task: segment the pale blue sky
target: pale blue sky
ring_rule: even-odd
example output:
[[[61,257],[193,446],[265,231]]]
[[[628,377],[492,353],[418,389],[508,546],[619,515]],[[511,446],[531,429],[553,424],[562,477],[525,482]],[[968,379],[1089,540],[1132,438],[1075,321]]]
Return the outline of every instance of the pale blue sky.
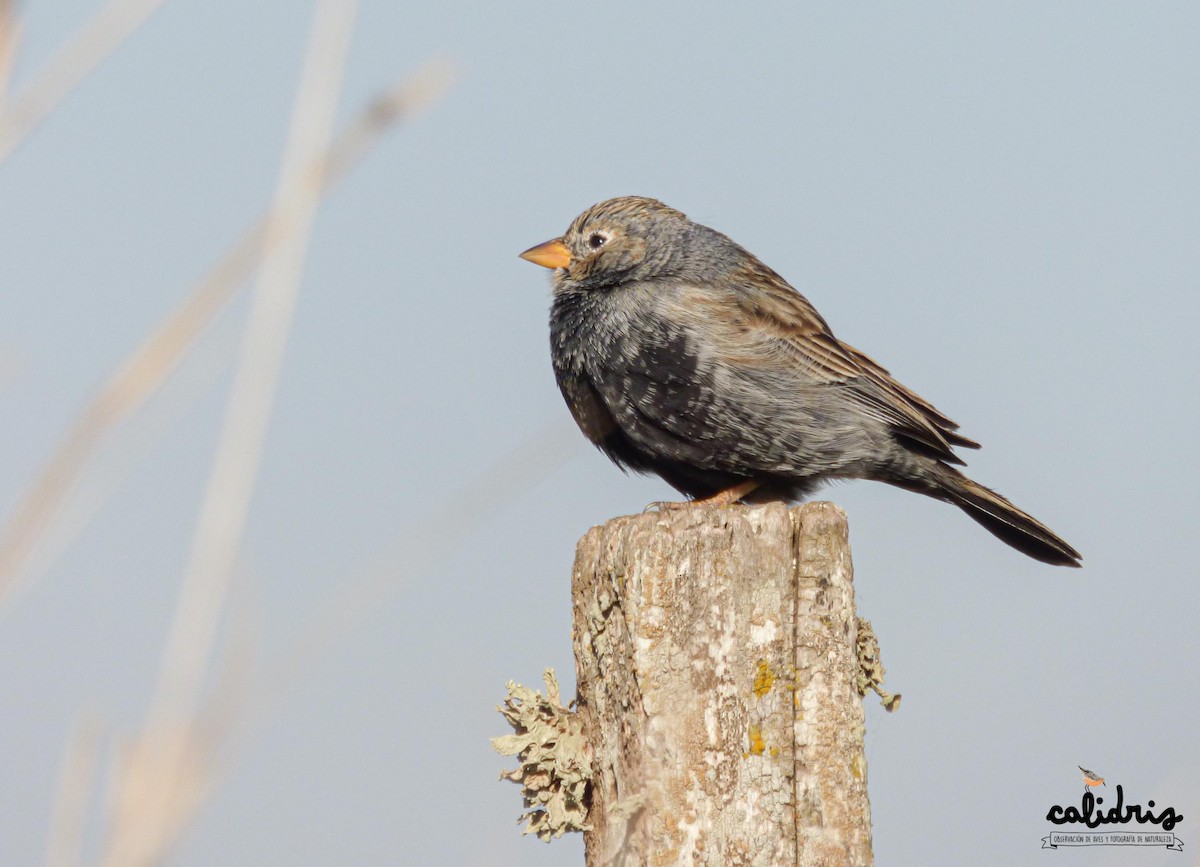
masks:
[[[246,750],[170,862],[177,865],[582,864],[580,839],[543,844],[517,834],[518,789],[495,778],[510,761],[490,751],[506,679],[535,684],[549,665],[573,688],[568,584],[575,541],[592,525],[671,495],[663,482],[624,476],[576,435],[551,377],[546,336],[548,276],[515,254],[558,233],[589,203],[619,194],[653,195],[734,237],[806,293],[841,337],[873,356],[983,442],[970,473],[1036,515],[1084,553],[1084,570],[1058,570],[1018,556],[950,507],[866,482],[827,491],[850,515],[860,613],[873,621],[902,710],[890,716],[867,702],[869,778],[878,863],[1123,863],[1119,853],[1037,852],[1049,805],[1078,801],[1079,763],[1123,784],[1127,799],[1172,804],[1188,818],[1175,833],[1199,847],[1198,618],[1195,336],[1200,326],[1200,9],[1194,3],[810,4],[360,4],[341,117],[398,75],[439,54],[459,65],[460,82],[421,120],[392,134],[322,206],[245,544],[243,589],[267,670],[328,593],[394,547],[395,592],[321,661]],[[302,3],[171,0],[0,169],[0,272],[3,276],[0,509],[10,512],[88,396],[266,205],[273,189],[311,14]],[[40,864],[57,768],[67,735],[84,710],[127,732],[144,714],[212,456],[243,304],[238,304],[167,391],[110,442],[97,465],[121,484],[50,570],[0,615],[0,864]],[[556,426],[575,449],[558,464],[547,450],[538,481],[498,493],[494,515],[448,547],[420,528],[423,519],[516,448]],[[101,2],[27,0],[18,86]],[[1142,852],[1139,864],[1179,863],[1177,854]]]

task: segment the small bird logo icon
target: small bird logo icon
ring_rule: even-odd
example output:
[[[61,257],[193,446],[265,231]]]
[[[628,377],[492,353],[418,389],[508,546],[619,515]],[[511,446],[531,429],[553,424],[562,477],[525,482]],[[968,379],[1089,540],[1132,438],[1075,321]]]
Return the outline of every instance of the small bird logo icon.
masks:
[[[1083,775],[1083,780],[1085,784],[1085,793],[1089,788],[1102,785],[1106,786],[1105,779],[1098,774],[1081,766],[1077,766]]]

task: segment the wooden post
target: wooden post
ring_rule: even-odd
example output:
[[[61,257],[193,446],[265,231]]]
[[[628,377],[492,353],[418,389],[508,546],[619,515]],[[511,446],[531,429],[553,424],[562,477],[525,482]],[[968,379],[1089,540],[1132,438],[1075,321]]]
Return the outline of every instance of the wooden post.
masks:
[[[873,861],[863,742],[864,716],[857,685],[856,620],[845,515],[831,503],[812,503],[789,510],[782,504],[674,510],[615,519],[590,531],[578,545],[573,577],[574,639],[582,732],[592,751],[591,800],[585,841],[588,867],[615,865],[869,865]]]

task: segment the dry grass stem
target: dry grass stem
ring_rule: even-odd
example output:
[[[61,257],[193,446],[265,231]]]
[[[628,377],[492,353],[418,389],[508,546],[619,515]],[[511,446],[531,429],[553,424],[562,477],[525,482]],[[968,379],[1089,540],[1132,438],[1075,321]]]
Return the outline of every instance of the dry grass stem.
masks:
[[[112,867],[148,867],[161,862],[214,789],[229,758],[231,733],[241,729],[249,709],[246,654],[229,653],[205,690],[221,646],[219,636],[249,503],[260,461],[309,236],[320,199],[394,123],[421,110],[441,95],[450,80],[445,63],[432,64],[377,98],[330,144],[334,114],[354,19],[355,0],[319,0],[275,201],[267,213],[204,278],[181,305],[124,361],[86,406],[0,535],[0,604],[27,576],[35,553],[38,566],[49,567],[44,550],[49,530],[61,531],[61,512],[75,494],[104,436],[146,404],[257,266],[259,274],[214,465],[202,507],[174,621],[161,662],[160,679],[143,729],[126,743],[110,775],[110,813],[100,863]],[[23,91],[0,119],[1,162],[65,94],[161,3],[114,1]],[[47,854],[51,867],[79,864],[96,753],[95,736],[79,735],[68,748]],[[9,0],[0,0],[0,87],[15,45]]]
[[[114,775],[113,806],[104,864],[113,867],[149,867],[160,862],[212,790],[238,708],[225,703],[222,713],[204,712],[204,681],[217,653],[217,639],[259,465],[312,225],[323,187],[320,177],[306,170],[328,147],[356,9],[355,0],[319,0],[280,174],[273,213],[292,230],[262,262],[210,479],[200,512],[188,566],[162,660],[159,681],[144,730],[133,739]]]
[[[220,733],[207,731],[195,721],[190,720],[175,725],[155,724],[124,745],[112,774],[110,835],[101,864],[105,867],[150,867],[158,864],[211,792],[219,769]]]
[[[219,667],[211,696],[187,719],[151,721],[141,733],[123,743],[110,776],[110,819],[102,867],[149,867],[160,863],[219,784],[231,760],[229,743],[244,718],[252,659],[250,635],[244,625],[235,622],[228,652]]]
[[[185,419],[199,400],[221,383],[236,356],[242,323],[231,317],[219,321],[196,345],[158,392],[149,398],[139,412],[124,419],[97,447],[96,453],[68,490],[55,516],[24,564],[22,572],[26,577],[42,575],[103,509],[127,479],[134,474],[161,441]]]
[[[284,157],[273,210],[291,227],[287,240],[262,261],[208,488],[201,506],[191,557],[164,657],[157,701],[159,710],[169,716],[189,712],[200,693],[236,559],[258,470],[310,235],[322,187],[319,177],[305,170],[328,148],[354,18],[355,0],[320,0]]]
[[[250,275],[260,258],[273,252],[299,228],[287,217],[288,207],[278,205],[261,218],[199,282],[191,293],[110,376],[76,419],[39,476],[33,482],[0,535],[0,606],[4,603],[26,573],[28,557],[43,538],[106,432],[138,409],[161,384]],[[448,64],[439,60],[419,70],[414,76],[390,88],[350,123],[324,155],[312,160],[303,173],[323,194],[378,142],[383,133],[398,120],[407,119],[440,97],[450,82]],[[42,557],[40,565],[49,566],[49,559]]]
[[[243,618],[234,617],[234,647],[217,678],[215,698],[199,712],[205,721],[188,725],[159,722],[147,730],[148,742],[131,748],[112,800],[121,806],[115,819],[132,825],[134,837],[123,842],[124,849],[111,851],[105,865],[148,864],[144,854],[164,851],[219,782],[222,769],[234,761],[234,753],[246,747],[330,647],[381,608],[389,596],[399,593],[410,581],[429,572],[454,551],[454,544],[476,531],[491,514],[526,493],[583,449],[583,441],[571,427],[555,422],[498,459],[490,468],[453,494],[419,524],[408,528],[357,577],[343,581],[307,628],[301,630],[281,657],[283,663],[264,677],[251,679],[251,631]]]
[[[30,133],[51,113],[70,91],[82,81],[132,33],[151,16],[164,0],[111,0],[49,61],[15,94],[0,118],[0,163],[7,159]]]
[[[260,719],[270,715],[336,641],[353,631],[409,582],[434,570],[468,537],[478,530],[487,518],[533,488],[582,450],[584,441],[573,428],[560,422],[548,426],[496,460],[492,466],[455,492],[417,524],[406,527],[357,574],[339,583],[327,600],[318,606],[313,620],[297,634],[281,657],[283,661],[260,685],[255,694],[261,696]]]
[[[399,592],[414,578],[427,573],[454,550],[454,545],[475,531],[490,514],[524,494],[581,450],[583,441],[574,430],[556,422],[498,459],[493,466],[455,493],[418,525],[408,528],[358,576],[341,583],[307,629],[301,630],[281,657],[285,662],[260,677],[252,676],[253,630],[247,625],[245,606],[231,605],[232,650],[220,668],[213,697],[200,712],[203,721],[185,727],[166,721],[152,724],[150,742],[123,767],[134,776],[113,793],[121,814],[133,827],[133,837],[165,833],[163,842],[152,845],[137,839],[129,841],[138,848],[110,854],[105,867],[148,864],[138,852],[163,852],[186,823],[183,819],[198,808],[220,780],[222,770],[263,731],[265,724],[334,643],[379,610],[388,597]],[[175,803],[146,805],[156,792],[166,792]]]
[[[15,61],[19,39],[19,32],[14,13],[14,0],[0,0],[0,124],[3,123],[4,112],[13,68]]]
[[[68,742],[59,776],[48,838],[46,863],[47,867],[78,867],[82,862],[82,843],[91,792],[95,778],[96,760],[100,750],[101,727],[95,719],[85,716],[80,722]]]

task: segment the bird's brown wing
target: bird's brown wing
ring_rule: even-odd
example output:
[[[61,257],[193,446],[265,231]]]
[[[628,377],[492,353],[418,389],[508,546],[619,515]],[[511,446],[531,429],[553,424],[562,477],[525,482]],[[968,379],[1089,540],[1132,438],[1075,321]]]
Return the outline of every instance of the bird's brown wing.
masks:
[[[953,446],[978,448],[978,444],[956,432],[957,425],[933,406],[895,380],[888,371],[861,352],[839,341],[811,303],[768,267],[756,262],[735,274],[731,293],[714,293],[710,287],[694,287],[683,291],[680,302],[695,312],[707,307],[703,315],[708,322],[719,354],[728,363],[746,365],[778,364],[781,357],[802,368],[807,376],[832,385],[844,385],[866,411],[889,424],[895,434],[938,459],[951,463],[963,463],[952,450]]]
[[[980,444],[956,432],[960,426],[950,419],[921,397],[904,386],[893,378],[889,371],[862,352],[847,344],[841,343],[842,348],[846,351],[858,362],[871,378],[884,385],[890,390],[899,394],[903,400],[918,410],[943,433],[951,444],[971,448],[979,448]]]

